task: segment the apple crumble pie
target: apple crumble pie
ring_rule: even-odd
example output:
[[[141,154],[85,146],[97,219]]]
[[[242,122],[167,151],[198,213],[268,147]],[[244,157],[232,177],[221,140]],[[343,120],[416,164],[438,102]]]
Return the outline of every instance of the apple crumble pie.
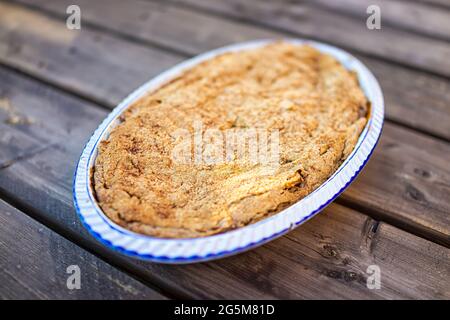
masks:
[[[260,48],[222,54],[193,67],[163,86],[139,99],[122,114],[121,123],[112,130],[108,138],[101,142],[93,173],[93,183],[98,203],[107,216],[118,224],[132,231],[157,237],[172,238],[190,238],[207,236],[248,225],[278,212],[309,194],[329,178],[352,151],[366,123],[369,104],[354,73],[345,69],[336,59],[311,47],[278,42]],[[246,132],[257,132],[259,141],[263,138],[262,132],[268,133],[263,137],[277,154],[271,154],[270,161],[259,161],[249,141],[242,139],[245,151],[227,148],[230,137],[245,137]],[[181,157],[173,157],[176,151],[185,150]],[[216,156],[211,162],[211,145]]]

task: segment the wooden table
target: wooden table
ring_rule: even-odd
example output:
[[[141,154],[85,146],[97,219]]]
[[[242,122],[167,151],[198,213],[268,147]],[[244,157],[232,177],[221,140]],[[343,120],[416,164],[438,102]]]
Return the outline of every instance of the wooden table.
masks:
[[[366,299],[431,298],[450,299],[450,0],[395,1],[379,0],[242,1],[196,0],[168,1],[134,0],[17,0],[0,2],[0,298],[240,298],[351,298]],[[109,250],[91,237],[79,221],[73,208],[71,186],[74,167],[88,137],[112,108],[137,86],[178,62],[207,50],[245,40],[271,37],[305,37],[337,45],[353,53],[371,68],[381,83],[385,95],[387,118],[381,140],[368,166],[347,191],[316,217],[285,236],[247,253],[213,262],[179,266],[155,264],[135,260]],[[66,7],[78,3],[82,13],[82,30],[69,30],[66,26]],[[381,8],[381,30],[369,30],[366,26],[368,4],[378,4]],[[81,272],[81,289],[69,290],[66,285],[69,265],[79,265]],[[381,289],[369,289],[366,284],[369,265],[378,265],[381,271]]]

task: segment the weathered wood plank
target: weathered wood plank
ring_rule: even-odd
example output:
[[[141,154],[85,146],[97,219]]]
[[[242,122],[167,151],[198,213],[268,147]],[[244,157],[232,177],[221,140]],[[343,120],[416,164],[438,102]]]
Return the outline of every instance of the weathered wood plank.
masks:
[[[16,161],[10,161],[9,165],[0,170],[0,191],[27,207],[33,208],[33,215],[65,232],[65,236],[134,274],[143,280],[156,283],[167,290],[173,290],[186,297],[208,298],[362,298],[366,299],[389,298],[448,298],[448,249],[381,223],[377,229],[377,224],[365,215],[338,205],[331,206],[311,221],[284,237],[260,248],[240,255],[215,262],[184,266],[166,266],[142,262],[124,257],[107,249],[94,240],[81,225],[72,207],[71,192],[72,175],[80,150],[91,131],[105,115],[106,111],[94,108],[90,104],[57,92],[43,85],[14,74],[0,68],[0,82],[6,84],[3,95],[19,113],[33,117],[34,123],[23,125],[1,124],[13,133],[20,132],[29,137],[23,148],[27,148],[33,143],[52,145],[47,150]],[[367,290],[365,269],[371,264],[378,264],[382,271],[382,290]],[[2,114],[1,122],[6,119],[8,115]],[[395,244],[396,250],[388,249]],[[20,143],[17,148],[22,151]]]
[[[83,20],[109,29],[126,36],[152,43],[156,43],[169,48],[174,48],[189,55],[197,54],[205,50],[222,46],[226,44],[243,41],[249,39],[255,39],[267,37],[267,31],[262,30],[233,23],[226,20],[203,14],[198,14],[189,10],[185,10],[163,3],[134,0],[128,3],[118,0],[107,1],[103,0],[98,1],[78,0],[74,2],[81,7]],[[65,12],[67,7],[71,2],[67,0],[57,1],[37,1],[21,0],[17,3],[25,4],[32,8],[44,9],[63,19],[67,16]],[[225,34],[219,34],[216,30],[223,30]],[[213,27],[213,32],[208,28]]]
[[[87,28],[80,30],[68,30],[64,23],[47,18],[27,10],[22,10],[12,4],[0,3],[0,62],[8,64],[39,77],[44,73],[46,80],[100,103],[113,106],[127,94],[148,79],[180,61],[181,57],[159,50],[142,46],[130,44],[103,33],[92,31]]]
[[[417,133],[413,131],[386,124],[382,137],[376,151],[367,167],[341,197],[343,200],[352,202],[356,206],[376,210],[380,215],[374,214],[376,218],[387,219],[397,225],[435,239],[449,246],[450,242],[450,203],[445,199],[450,199],[450,168],[448,164],[450,157],[450,145]]]
[[[140,283],[131,277],[116,269],[52,231],[6,203],[0,199],[0,299],[164,299],[165,297]],[[74,272],[66,269],[72,265],[78,266],[80,271],[80,289],[69,289],[67,285],[68,277]]]
[[[183,21],[184,30],[179,36],[197,33],[198,25],[203,19],[209,26],[211,18],[201,14],[193,15],[177,5],[182,4],[194,5],[194,9],[208,10],[222,14],[227,14],[272,27],[284,29],[293,33],[324,40],[385,59],[422,68],[448,76],[450,74],[442,61],[450,48],[448,42],[430,39],[426,37],[432,35],[450,40],[450,12],[419,4],[409,4],[402,1],[381,0],[376,3],[382,8],[383,30],[372,31],[367,29],[366,24],[367,17],[366,8],[372,3],[368,0],[346,0],[342,2],[327,0],[316,1],[312,0],[299,2],[286,0],[278,1],[260,1],[180,0],[168,1],[175,6],[167,6],[168,2],[151,0],[147,3],[141,0],[135,0],[128,4],[116,0],[110,1],[102,0],[98,1],[76,0],[77,4],[84,9],[84,17],[87,21],[100,20],[109,27],[117,31],[132,34],[139,37],[157,37],[171,45],[170,35],[174,21],[168,17],[178,15],[176,22]],[[63,16],[66,7],[73,2],[66,0],[35,1],[31,0],[18,0],[18,2],[30,4],[34,7],[43,8]],[[235,38],[239,38],[241,31],[238,25],[228,24],[220,19],[214,19],[220,29],[233,31]],[[209,30],[203,29],[204,42],[220,41],[220,35],[211,38]],[[396,26],[423,33],[425,37],[409,33],[390,26]],[[189,26],[190,22],[198,22],[192,30]],[[347,12],[352,13],[356,18],[348,18]],[[329,10],[324,10],[317,6],[318,3]],[[198,42],[191,45],[198,49]],[[431,49],[424,52],[423,47]],[[130,20],[130,15],[135,18]]]
[[[173,3],[182,3],[192,5],[196,10],[200,9],[245,20],[263,25],[322,40],[387,60],[425,70],[449,77],[450,73],[450,62],[445,61],[450,51],[450,42],[439,40],[401,30],[385,25],[379,30],[369,30],[366,25],[366,18],[353,18],[330,11],[321,9],[304,2],[291,2],[287,6],[280,2],[272,1],[243,1],[233,0],[229,1],[211,0],[177,0]]]
[[[440,9],[424,4],[401,0],[379,0],[375,1],[367,0],[342,0],[338,1],[328,0],[306,0],[310,5],[318,5],[333,11],[333,12],[346,13],[356,16],[363,20],[367,19],[368,15],[365,10],[371,5],[376,5],[380,8],[382,27],[385,25],[402,28],[428,36],[435,37],[439,37],[445,40],[450,40],[450,11]],[[278,1],[280,6],[289,6],[288,0]]]
[[[301,231],[292,233],[288,235],[290,239],[325,257],[329,258],[329,268],[321,264],[323,275],[343,281],[361,280],[367,265],[379,265],[383,281],[389,282],[389,287],[385,286],[382,290],[391,294],[413,299],[415,295],[414,290],[422,288],[436,298],[450,295],[450,280],[445,280],[450,270],[448,263],[450,250],[445,248],[442,252],[440,247],[429,246],[430,242],[422,240],[417,242],[415,236],[397,229],[385,223],[379,223],[362,215],[356,215],[340,206],[334,205],[323,213],[323,220],[315,219],[305,225]],[[290,257],[295,261],[311,261],[308,259],[304,259],[305,251],[294,251],[298,247],[280,246],[276,249],[285,251],[280,253]],[[353,234],[358,240],[358,248],[354,247],[344,238],[332,240],[340,232]],[[442,255],[443,266],[426,266],[426,260],[435,255]],[[444,271],[442,293],[430,275]],[[415,277],[419,276],[420,270],[425,270],[425,283],[415,281]],[[393,262],[398,259],[403,262],[395,266],[384,264],[389,261]],[[397,277],[403,273],[412,273],[407,276]],[[304,233],[314,235],[314,237],[306,237]],[[345,267],[351,265],[350,270]],[[421,298],[428,298],[424,294]],[[391,286],[393,282],[397,283]]]
[[[116,0],[109,0],[107,6],[101,1],[76,0],[83,9],[83,20],[117,32],[124,36],[151,43],[155,43],[191,55],[231,43],[258,38],[279,38],[287,35],[280,33],[195,12],[174,7],[139,1],[130,3]],[[401,67],[363,56],[357,56],[372,69],[380,81],[385,94],[387,105],[387,117],[397,122],[450,140],[450,104],[450,82],[439,77]],[[115,85],[120,80],[109,76],[110,60],[121,61],[125,65],[129,63],[123,51],[118,52],[111,50],[105,45],[105,52],[92,57],[91,63],[95,64],[98,71],[97,77],[103,76],[101,83],[105,89],[89,86],[78,77],[78,73],[63,65],[49,69],[43,68],[37,71],[28,65],[30,60],[19,62],[21,56],[3,57],[4,63],[13,64],[29,72],[34,72],[44,79],[54,79],[61,84],[81,82],[71,88],[88,96],[94,96],[99,100],[105,100],[105,94],[114,93],[107,98],[115,103],[119,102],[113,99],[127,94],[130,86],[122,83]],[[68,0],[55,1],[33,1],[33,6],[39,6],[56,14],[64,14],[66,6],[73,2]],[[62,23],[56,24],[52,21],[34,17],[33,13],[27,11],[22,14],[16,14],[16,21],[37,21],[41,24],[49,25],[47,29],[58,28],[60,33],[64,28]],[[66,57],[65,43],[60,43],[63,48],[53,51],[45,50],[46,54],[44,58],[54,61],[71,58]],[[32,36],[24,30],[14,30],[23,39],[19,45],[26,48],[35,40],[25,41]],[[136,79],[146,79],[153,74],[147,68],[142,67],[139,74],[133,73]],[[133,43],[124,43],[130,52],[142,52],[141,48]],[[112,59],[102,59],[109,55],[120,55]],[[73,57],[73,65],[81,58]],[[85,29],[78,37],[84,38]],[[148,60],[144,57],[140,60],[144,63]],[[42,39],[42,43],[48,42]]]
[[[388,156],[392,153],[389,148],[384,148],[376,153],[374,160],[375,164],[368,168],[359,180],[361,188],[364,192],[352,192],[352,188],[342,198],[354,203],[361,203],[375,211],[377,218],[387,218],[403,227],[409,227],[442,243],[449,243],[449,232],[448,215],[445,211],[449,205],[443,200],[449,194],[446,188],[449,175],[440,172],[448,173],[448,169],[442,163],[441,159],[448,156],[448,145],[441,143],[435,145],[433,140],[425,138],[425,146],[417,144],[416,135],[412,132],[399,130],[404,133],[401,139],[401,156]],[[450,131],[446,118],[450,120],[450,114],[445,112],[449,105],[450,97],[449,84],[434,77],[423,75],[414,77],[405,69],[390,70],[389,66],[374,60],[373,64],[386,80],[384,87],[388,96],[388,102],[392,102],[392,106],[399,104],[399,109],[393,113],[393,119],[409,119],[412,126],[418,123],[424,123],[429,127],[441,125],[444,130]],[[97,93],[100,100],[110,89],[102,91],[102,87],[115,88],[123,95],[127,93],[120,79],[109,76],[109,70],[112,66],[104,62],[101,57],[109,54],[109,46],[104,47],[105,54],[99,54],[99,59],[87,62],[86,69],[92,62],[99,71],[93,81],[84,81],[78,85],[78,91],[88,90],[89,94]],[[20,12],[25,12],[25,16],[31,21],[38,21],[46,29],[58,28],[58,32],[73,32],[64,28],[63,23],[42,17],[28,10],[4,5],[4,8],[15,11],[15,21],[25,23]],[[422,169],[441,176],[440,183],[436,184],[432,180],[411,173],[412,167],[412,162],[417,170]],[[411,200],[411,185],[422,194],[429,195],[425,201]],[[388,126],[384,134],[390,140],[397,140],[398,132],[394,129],[390,130]],[[62,69],[64,65],[60,65],[61,73],[71,78],[73,82],[80,81],[71,73],[70,68]],[[420,153],[427,152],[433,156],[429,158],[421,157],[423,164],[412,160],[416,158],[416,152]],[[124,60],[122,69],[126,69],[127,61],[123,54],[111,60],[117,61]],[[123,41],[121,47],[127,47],[129,51],[135,51],[134,44]],[[58,58],[53,60],[64,59],[64,42],[58,52]],[[389,188],[385,182],[388,177],[400,177],[394,180],[390,179]],[[57,72],[53,75],[57,81],[64,81]],[[435,108],[423,108],[423,103],[433,104]],[[20,33],[24,39],[30,37],[29,32]],[[178,36],[171,41],[189,41]],[[144,79],[148,77],[143,70],[139,78]],[[41,75],[45,75],[53,69],[43,70]],[[379,175],[380,169],[369,169],[382,167],[384,175]],[[387,206],[385,201],[394,202],[394,206]],[[104,86],[97,87],[97,78]],[[205,26],[205,30],[214,28],[211,20],[211,28]],[[46,56],[51,56],[53,51],[49,51]],[[85,30],[78,34],[83,37]],[[28,42],[24,41],[21,45],[26,46]],[[202,49],[209,45],[204,43]],[[429,165],[436,162],[438,166]],[[431,121],[420,121],[425,118]],[[140,46],[136,51],[143,50]],[[171,34],[177,34],[172,29]],[[74,123],[70,127],[77,127]],[[71,121],[77,118],[71,117]],[[85,12],[87,7],[83,6]]]

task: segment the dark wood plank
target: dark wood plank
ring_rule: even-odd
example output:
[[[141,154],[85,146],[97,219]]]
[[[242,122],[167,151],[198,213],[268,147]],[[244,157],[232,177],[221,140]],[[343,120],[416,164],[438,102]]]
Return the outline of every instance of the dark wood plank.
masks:
[[[366,18],[354,18],[329,10],[325,10],[304,2],[290,2],[288,6],[276,1],[243,1],[233,0],[229,1],[211,0],[174,0],[173,3],[182,3],[192,5],[196,9],[200,9],[245,20],[263,25],[322,40],[387,60],[425,70],[449,77],[450,73],[450,62],[445,61],[450,52],[450,42],[431,38],[384,25],[380,30],[369,30],[366,26]]]
[[[143,42],[153,43],[185,53],[185,56],[198,54],[204,51],[228,44],[246,40],[261,38],[278,38],[291,35],[207,15],[190,10],[140,1],[125,2],[117,0],[110,0],[107,5],[101,1],[76,0],[83,9],[83,21],[91,23]],[[386,97],[388,118],[419,130],[450,140],[450,106],[450,81],[421,72],[411,70],[364,56],[358,55],[374,72],[381,83]],[[117,102],[114,98],[128,94],[130,86],[122,83],[116,85],[119,79],[107,76],[111,67],[109,60],[121,61],[125,64],[129,63],[125,52],[110,50],[105,44],[105,53],[92,55],[90,62],[96,65],[99,77],[103,75],[102,84],[107,90],[93,86],[87,86],[78,73],[71,70],[73,65],[82,61],[79,56],[67,56],[65,44],[61,43],[59,49],[50,51],[44,48],[45,54],[44,58],[55,62],[68,59],[72,61],[69,66],[58,64],[58,67],[37,69],[29,66],[30,60],[17,55],[3,57],[4,63],[12,64],[47,80],[53,79],[60,84],[74,83],[72,90],[104,100],[104,95],[114,91],[114,95],[109,95],[107,99]],[[67,5],[73,2],[68,0],[54,1],[30,1],[33,5],[63,16]],[[15,20],[24,22],[38,20],[50,30],[57,27],[63,31],[62,23],[56,24],[50,20],[42,22],[42,17],[38,17],[27,11],[19,11],[24,14],[15,13]],[[15,29],[15,35],[20,34],[21,41],[16,39],[16,43],[26,49],[34,40],[25,40],[36,35],[21,29]],[[136,78],[143,80],[154,74],[145,67],[141,67],[142,74],[132,73]],[[131,52],[143,52],[142,48],[133,43],[122,44]],[[86,26],[84,31],[78,35],[80,39],[90,34]],[[135,53],[136,59],[146,64],[147,55],[140,60]],[[113,59],[104,59],[103,56],[118,55]],[[45,43],[49,40],[41,40],[40,43]]]
[[[181,57],[159,50],[142,46],[130,44],[103,33],[92,31],[87,28],[80,30],[68,30],[64,23],[47,18],[28,10],[22,10],[10,4],[0,3],[1,24],[0,39],[0,62],[8,64],[38,77],[45,73],[45,80],[59,85],[63,88],[77,93],[85,97],[109,106],[113,106],[127,94],[145,81],[181,60]]]
[[[133,0],[127,4],[121,0],[101,1],[77,0],[74,2],[82,8],[84,21],[103,27],[130,38],[142,40],[147,43],[156,43],[162,46],[175,49],[188,55],[193,55],[205,50],[222,46],[226,44],[247,40],[267,37],[267,31],[257,29],[207,15],[200,14],[164,3],[138,0]],[[67,0],[57,1],[38,1],[20,0],[15,2],[27,5],[31,8],[43,9],[64,20],[66,16],[65,12],[67,7],[71,2]],[[222,30],[225,34],[219,34],[216,30]],[[272,35],[276,35],[275,31]]]
[[[342,194],[341,199],[345,202],[349,201],[358,207],[377,211],[372,215],[376,218],[386,220],[404,228],[436,240],[448,246],[450,245],[450,204],[446,199],[450,199],[450,172],[448,162],[450,158],[450,145],[417,133],[413,131],[386,124],[379,144],[367,167],[350,187]]]
[[[287,238],[307,247],[313,257],[316,253],[329,259],[329,267],[322,265],[322,275],[332,278],[336,278],[344,282],[360,281],[364,276],[366,265],[378,265],[381,270],[382,279],[390,285],[381,287],[385,294],[406,298],[418,297],[413,292],[423,285],[420,279],[420,284],[414,280],[420,272],[426,270],[424,277],[430,281],[424,290],[432,294],[428,297],[447,297],[450,293],[450,281],[447,276],[450,272],[448,261],[450,250],[442,247],[428,246],[432,243],[424,240],[418,241],[416,237],[384,223],[379,223],[362,215],[355,215],[353,211],[347,210],[340,206],[332,205],[323,215],[313,220],[309,223],[304,225],[303,229],[289,234]],[[289,256],[295,261],[311,262],[304,258],[306,252],[302,250],[295,251],[295,246],[291,248],[287,245],[279,247],[275,250],[283,250],[282,255]],[[426,261],[432,256],[440,254],[444,265],[438,267],[434,266],[426,266]],[[336,235],[341,232],[352,234],[357,240],[359,247],[350,244],[350,238],[341,238]],[[441,293],[439,287],[432,279],[441,269],[444,273]],[[398,260],[402,262],[394,266],[389,263]],[[336,287],[330,286],[330,290],[341,290]],[[407,276],[398,276],[403,273],[411,273]],[[427,293],[420,298],[427,299]],[[315,235],[307,238],[306,234]],[[314,262],[310,266],[314,268]]]
[[[0,299],[165,299],[165,297],[140,283],[131,277],[116,269],[52,231],[6,203],[0,199]],[[69,289],[67,285],[68,277],[74,272],[66,269],[72,265],[78,266],[80,271],[80,289]]]
[[[158,37],[163,41],[173,28],[169,16],[178,15],[178,21],[186,22],[204,20],[209,26],[208,19],[200,16],[196,18],[177,4],[193,5],[194,9],[209,10],[222,14],[228,14],[273,27],[285,29],[290,32],[317,38],[347,46],[356,50],[397,62],[405,63],[443,73],[441,60],[445,58],[444,54],[449,50],[449,45],[444,41],[433,41],[426,38],[430,35],[444,39],[450,39],[450,12],[415,3],[411,4],[403,1],[382,0],[375,3],[381,7],[383,27],[380,31],[371,31],[366,28],[367,10],[368,5],[373,4],[370,0],[348,0],[340,1],[324,0],[292,1],[288,0],[274,1],[244,1],[174,0],[168,2],[176,5],[172,7],[167,8],[167,1],[152,0],[147,3],[141,0],[133,0],[129,6],[117,0],[109,1],[103,0],[97,1],[77,0],[76,3],[86,10],[84,17],[89,21],[100,20],[109,27],[120,32],[129,33],[139,37]],[[17,0],[21,3],[26,3],[39,8],[43,8],[60,15],[65,13],[65,9],[71,2],[67,0],[60,1],[54,0],[47,1]],[[215,20],[223,29],[232,29],[238,38],[241,30],[228,25],[217,19]],[[423,47],[440,50],[439,58],[428,56],[430,53],[422,51]],[[402,31],[398,28],[422,33],[425,37]],[[185,25],[184,35],[191,34],[191,28]],[[204,34],[209,43],[220,39],[210,39],[206,30]],[[391,46],[392,40],[397,43],[396,47]],[[133,15],[135,20],[129,19],[129,15]],[[98,16],[99,12],[108,13]],[[198,43],[192,43],[197,49]],[[354,18],[348,17],[349,12]],[[91,12],[97,10],[97,15]],[[417,53],[412,55],[411,50]],[[165,41],[170,43],[170,38]]]
[[[250,252],[215,262],[183,266],[168,266],[142,262],[128,258],[107,249],[94,240],[81,225],[73,209],[71,201],[71,187],[73,170],[82,147],[91,131],[107,113],[102,109],[97,109],[88,103],[55,91],[45,86],[0,68],[0,82],[5,83],[4,96],[19,113],[28,115],[35,120],[32,124],[21,125],[1,124],[6,131],[23,133],[28,139],[24,147],[28,148],[34,143],[51,146],[45,151],[12,161],[0,171],[0,192],[32,209],[32,215],[62,231],[66,237],[95,252],[108,261],[134,274],[143,281],[155,283],[159,287],[185,297],[207,298],[361,298],[367,299],[390,298],[448,298],[448,249],[384,224],[379,225],[370,218],[357,212],[338,205],[331,206],[311,221],[282,238]],[[367,290],[365,269],[371,264],[378,264],[382,271],[382,290]],[[19,143],[16,147],[20,152],[22,148]],[[0,121],[7,118],[4,113]]]
[[[361,19],[363,22],[368,16],[366,10],[371,5],[378,5],[381,11],[382,26],[387,25],[393,27],[400,28],[432,37],[437,37],[446,40],[450,40],[450,11],[440,9],[424,4],[401,0],[379,0],[375,1],[369,0],[342,0],[338,1],[328,0],[307,0],[308,4],[316,5],[338,13],[350,14]],[[290,7],[289,0],[283,0],[278,2],[280,6],[285,6]]]

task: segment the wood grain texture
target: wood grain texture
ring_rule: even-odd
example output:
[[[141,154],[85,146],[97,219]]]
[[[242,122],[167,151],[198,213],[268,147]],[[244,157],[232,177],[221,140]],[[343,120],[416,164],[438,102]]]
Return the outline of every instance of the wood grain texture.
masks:
[[[357,188],[351,188],[341,197],[353,205],[362,204],[373,211],[373,215],[377,218],[387,220],[444,244],[449,245],[450,239],[448,204],[445,199],[450,196],[448,169],[443,159],[448,159],[450,150],[447,144],[428,139],[409,130],[399,129],[395,126],[388,125],[385,130],[381,144],[378,148],[371,163],[358,180]],[[395,121],[404,122],[413,127],[421,125],[430,128],[440,128],[450,135],[450,113],[448,101],[450,101],[450,84],[439,78],[397,67],[372,59],[365,59],[369,66],[373,68],[381,79],[388,105],[387,109],[389,117]],[[97,59],[86,63],[85,69],[93,62],[98,71],[95,76],[100,80],[84,81],[79,83],[77,91],[89,95],[97,94],[99,100],[110,99],[103,96],[110,91],[102,88],[117,88],[115,97],[127,94],[128,86],[121,86],[121,79],[108,76],[111,66],[101,58],[110,53],[109,46],[104,47],[105,54],[99,54]],[[187,45],[194,42],[200,46],[197,51],[210,49],[208,41],[202,42],[198,25],[187,23],[181,26],[193,31],[184,37],[177,35],[180,28],[174,29],[177,24],[172,22],[172,28],[168,28],[164,37],[168,41],[180,43],[177,49],[188,51],[195,51]],[[34,21],[38,20],[50,30],[54,28],[65,29],[60,22],[40,16],[35,12],[13,6],[4,7],[17,13],[15,22],[19,20],[23,11],[26,17]],[[146,12],[142,6],[128,11],[126,6],[121,8],[119,17],[128,17],[128,21],[138,21],[137,15]],[[102,16],[96,6],[83,5],[85,18]],[[182,21],[177,12],[168,6],[165,21]],[[72,84],[80,80],[71,74],[71,68],[64,69],[64,65],[59,65],[59,70],[64,74],[71,77]],[[129,52],[142,50],[141,45],[134,51],[135,44],[122,40],[122,46],[127,47]],[[201,24],[208,30],[216,30],[210,37],[219,32],[212,17],[208,25]],[[52,61],[64,60],[64,48],[55,53],[59,56]],[[121,58],[117,57],[113,61],[122,60],[124,70],[129,61],[123,54]],[[146,79],[153,74],[145,75],[147,71],[144,67],[138,79]],[[429,178],[416,173],[424,170],[436,178]],[[53,69],[43,69],[39,74],[44,77]],[[232,34],[225,31],[222,34],[227,36],[229,41],[233,41]],[[124,20],[118,20],[117,24],[127,30]],[[137,31],[141,27],[141,23],[131,23]],[[388,147],[397,140],[398,149]],[[245,28],[241,35],[251,37],[253,33],[246,33]],[[57,81],[63,81],[58,74],[53,75]],[[22,37],[29,38],[29,34],[24,32]],[[145,29],[141,29],[141,34],[148,34]],[[424,195],[418,201],[416,194]],[[85,30],[79,34],[79,38],[84,35]],[[424,103],[433,107],[424,108]],[[98,88],[97,82],[104,84]],[[193,18],[184,21],[197,21]],[[24,41],[21,46],[28,45]],[[265,30],[255,28],[261,32]],[[143,6],[148,4],[142,1]],[[54,54],[51,50],[48,55]],[[62,43],[61,48],[66,44]]]
[[[337,1],[329,0],[306,0],[309,4],[318,6],[337,12],[351,15],[364,20],[369,16],[366,11],[370,5],[376,5],[380,8],[381,14],[381,23],[382,27],[386,25],[396,28],[400,28],[430,37],[440,38],[444,40],[450,40],[450,11],[411,1],[397,0],[379,0],[375,1],[369,0],[341,0]],[[287,0],[280,1],[285,5],[289,5]]]
[[[395,126],[385,124],[380,142],[369,163],[352,185],[342,194],[341,199],[348,201],[360,208],[374,209],[377,213],[372,216],[379,219],[386,219],[391,222],[406,229],[416,230],[423,235],[450,246],[450,205],[446,199],[450,199],[450,172],[448,162],[450,158],[450,145],[412,131]]]
[[[0,299],[165,299],[162,295],[148,288],[131,277],[116,269],[52,231],[6,203],[0,199]],[[67,289],[67,279],[73,273],[67,273],[67,268],[72,265],[77,265],[80,269],[80,289]]]
[[[261,38],[278,38],[290,35],[207,15],[190,10],[140,1],[125,2],[116,0],[109,0],[107,5],[102,1],[76,0],[83,9],[83,20],[141,42],[154,44],[184,53],[179,59],[232,43]],[[445,139],[450,140],[450,86],[450,82],[439,77],[401,67],[365,56],[357,55],[374,73],[381,83],[387,103],[387,117],[395,121]],[[94,97],[100,101],[108,100],[110,106],[118,102],[118,98],[127,94],[132,86],[121,83],[121,78],[108,77],[112,66],[110,61],[122,61],[123,65],[136,63],[128,59],[126,54],[133,51],[135,59],[144,63],[148,61],[148,56],[139,57],[139,53],[146,54],[141,46],[124,40],[122,46],[128,48],[126,52],[110,50],[108,44],[104,46],[105,53],[92,55],[89,62],[95,65],[97,72],[95,77],[101,78],[101,86],[87,86],[77,72],[72,72],[72,67],[81,61],[79,56],[69,56],[65,49],[65,44],[61,42],[59,50],[47,51],[43,58],[59,65],[52,67],[37,69],[30,65],[30,60],[17,54],[3,56],[4,63],[11,64],[21,69],[34,74],[48,81],[54,81],[86,96]],[[29,18],[40,14],[15,7],[3,7],[16,12],[16,21],[39,20],[41,24],[48,25],[48,29],[58,28],[59,32],[64,29],[63,23],[56,23],[51,19]],[[69,0],[30,1],[33,5],[63,16],[66,6],[73,2]],[[24,40],[35,36],[22,29],[15,29],[15,35],[20,34],[20,38],[15,37],[15,45],[29,50],[37,51],[35,43],[32,50],[28,48],[31,42]],[[142,81],[155,74],[156,70],[144,66],[131,74]],[[77,37],[87,37],[90,33],[83,33],[90,28],[86,27]],[[70,60],[71,64],[67,66],[56,61]],[[103,57],[115,54],[114,58],[104,59]],[[48,40],[43,39],[38,42],[45,44]],[[46,50],[43,45],[39,52]],[[12,53],[14,49],[4,49]],[[106,97],[111,92],[115,93]],[[131,70],[137,69],[131,66]]]
[[[84,28],[80,31],[67,29],[64,22],[52,20],[28,10],[23,10],[13,5],[0,2],[1,21],[0,19],[0,62],[8,64],[38,77],[45,75],[44,79],[99,103],[112,107],[128,93],[153,76],[159,73],[181,60],[181,57],[155,49],[127,43],[109,35]]]
[[[91,131],[106,114],[104,110],[95,108],[90,104],[57,92],[44,85],[0,69],[0,82],[7,84],[3,98],[7,98],[18,112],[30,115],[34,120],[33,124],[21,125],[2,124],[2,128],[13,133],[22,132],[27,143],[14,146],[20,151],[36,143],[51,146],[44,152],[33,154],[16,161],[9,161],[9,165],[0,170],[0,191],[33,210],[34,216],[60,230],[64,230],[65,236],[97,253],[105,259],[131,272],[144,281],[154,283],[183,297],[206,298],[359,298],[364,299],[393,298],[445,298],[449,297],[448,268],[447,264],[449,249],[384,224],[379,224],[366,216],[338,205],[333,205],[309,222],[282,238],[250,252],[215,262],[183,266],[168,266],[142,262],[125,257],[107,249],[92,238],[80,223],[71,203],[71,187],[73,170],[82,147]],[[366,288],[367,266],[376,263],[386,272],[381,290],[370,290]]]
[[[213,13],[230,16],[255,23],[328,42],[397,63],[425,70],[448,77],[450,76],[450,62],[446,62],[445,57],[449,55],[450,42],[431,38],[385,25],[379,30],[369,30],[366,25],[366,18],[352,17],[328,10],[325,10],[304,2],[290,2],[287,6],[285,2],[273,1],[247,1],[243,2],[238,0],[223,1],[217,0],[174,0],[175,3],[182,3],[192,5],[197,10],[201,9]]]
[[[446,0],[404,0],[407,2],[415,2],[430,5],[436,6],[438,8],[450,9],[450,1]]]

